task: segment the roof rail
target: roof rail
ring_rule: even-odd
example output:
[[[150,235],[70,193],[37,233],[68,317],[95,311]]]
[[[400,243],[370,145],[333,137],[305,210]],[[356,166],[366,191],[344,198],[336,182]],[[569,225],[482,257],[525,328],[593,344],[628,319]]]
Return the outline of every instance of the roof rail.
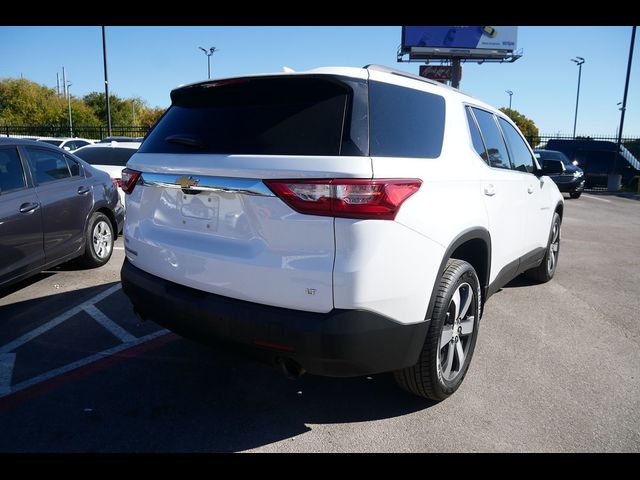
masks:
[[[442,83],[433,80],[400,70],[380,65],[374,64],[369,64],[362,67],[365,69],[383,72],[416,80],[446,88],[459,92],[459,90],[448,86]]]

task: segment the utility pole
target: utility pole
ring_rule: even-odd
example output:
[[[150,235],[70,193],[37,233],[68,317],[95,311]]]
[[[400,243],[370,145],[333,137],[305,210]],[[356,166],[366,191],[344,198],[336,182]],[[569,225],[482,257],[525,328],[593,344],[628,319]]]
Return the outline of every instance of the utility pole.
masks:
[[[106,106],[107,122],[108,136],[112,136],[111,120],[110,103],[108,83],[107,62],[106,38],[105,33],[105,28],[106,27],[102,26],[102,36],[103,50],[104,72],[105,86]]]
[[[67,88],[66,71],[64,66],[62,67],[63,77],[63,95],[66,99],[67,95]]]
[[[612,174],[615,174],[616,169],[617,157],[621,150],[621,143],[623,131],[626,108],[628,90],[631,70],[635,40],[636,26],[632,26],[632,30],[629,53],[625,84],[624,92],[621,110],[621,116],[617,139],[617,146],[616,153],[614,158]],[[619,191],[619,182],[615,180],[615,185],[612,185],[611,179],[609,182],[609,189],[610,191],[612,186],[616,186],[615,191]]]
[[[506,92],[509,96],[509,108],[511,111],[512,105],[512,101],[513,91],[509,90],[506,91]]]
[[[60,85],[59,72],[56,72],[56,87],[57,95],[60,96]]]
[[[72,118],[71,101],[71,97],[69,91],[69,87],[73,84],[69,81],[66,88],[68,96],[67,95],[68,103],[68,107],[69,123],[70,137],[73,137],[73,127]]]
[[[581,72],[582,64],[585,63],[585,59],[581,57],[576,57],[575,59],[571,59],[572,62],[576,63],[579,68],[578,82],[577,91],[576,103],[574,120],[573,135],[573,139],[575,140],[576,133],[576,129],[578,110],[579,95],[580,91],[581,76]]]

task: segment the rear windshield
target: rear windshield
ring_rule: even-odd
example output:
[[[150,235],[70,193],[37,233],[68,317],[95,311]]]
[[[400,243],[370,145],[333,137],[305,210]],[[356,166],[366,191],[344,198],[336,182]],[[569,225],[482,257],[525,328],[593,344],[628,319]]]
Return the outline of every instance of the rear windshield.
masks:
[[[183,88],[172,92],[172,105],[147,137],[140,149],[140,153],[191,153],[290,155],[366,155],[368,151],[368,139],[366,127],[366,82],[330,76],[282,76],[225,80]],[[364,97],[364,111],[360,112],[353,102],[354,97]],[[352,127],[351,117],[357,117],[359,126]]]
[[[138,150],[130,148],[104,147],[106,148],[95,147],[97,148],[84,148],[73,152],[74,154],[88,163],[94,165],[119,166],[125,166],[130,157]]]
[[[537,152],[536,156],[544,160],[549,159],[554,160],[558,160],[562,161],[566,166],[572,163],[562,152],[552,151],[545,151],[543,152]]]

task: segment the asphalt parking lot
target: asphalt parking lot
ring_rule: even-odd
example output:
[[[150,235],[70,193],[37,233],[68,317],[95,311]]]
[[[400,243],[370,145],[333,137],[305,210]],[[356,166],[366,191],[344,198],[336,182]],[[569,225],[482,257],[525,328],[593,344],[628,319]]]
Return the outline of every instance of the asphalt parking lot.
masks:
[[[603,451],[640,452],[640,200],[587,193],[577,200],[566,200],[559,265],[554,281],[544,285],[533,285],[519,277],[488,301],[470,371],[456,395],[436,405],[408,394],[396,387],[391,374],[341,380],[308,376],[292,382],[268,366],[242,357],[224,348],[210,349],[168,333],[150,322],[138,322],[119,285],[119,271],[125,255],[119,238],[111,262],[98,270],[82,270],[67,264],[0,292],[0,452],[224,452],[245,451],[284,452],[470,452],[485,451],[546,452]]]

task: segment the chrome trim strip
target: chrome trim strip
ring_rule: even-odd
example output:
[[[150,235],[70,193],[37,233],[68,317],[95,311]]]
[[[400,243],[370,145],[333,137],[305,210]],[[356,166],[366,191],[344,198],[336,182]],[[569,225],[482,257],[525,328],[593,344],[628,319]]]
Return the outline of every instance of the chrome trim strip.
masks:
[[[152,173],[146,172],[141,175],[142,184],[146,186],[151,186],[181,189],[185,188],[189,190],[216,192],[222,192],[237,193],[249,195],[266,196],[275,196],[260,179],[206,176],[200,175],[181,175],[162,173]]]

